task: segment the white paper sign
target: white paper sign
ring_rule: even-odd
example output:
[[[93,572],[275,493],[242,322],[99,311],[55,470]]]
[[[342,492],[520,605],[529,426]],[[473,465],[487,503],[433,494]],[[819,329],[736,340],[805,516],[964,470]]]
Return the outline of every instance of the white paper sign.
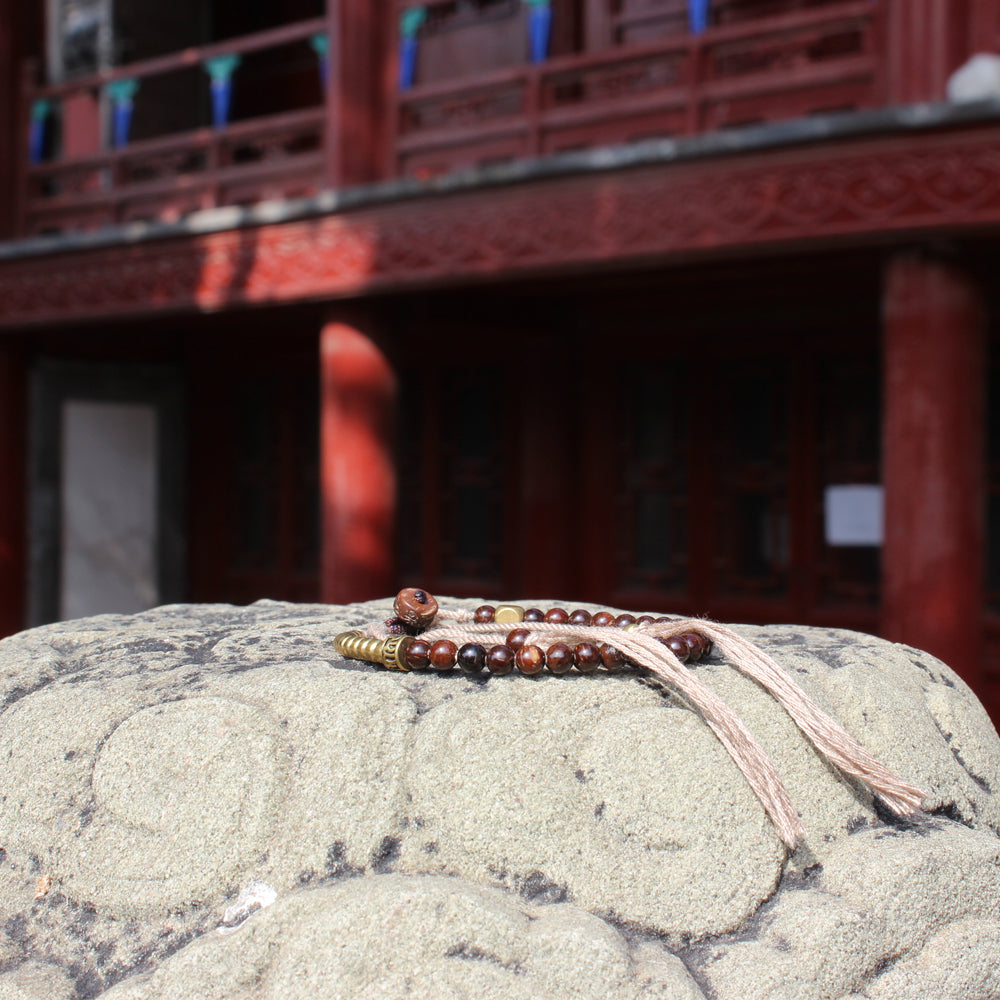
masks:
[[[852,485],[831,485],[825,489],[825,536],[827,544],[833,546],[880,546],[883,542],[884,495],[882,486],[875,484]]]

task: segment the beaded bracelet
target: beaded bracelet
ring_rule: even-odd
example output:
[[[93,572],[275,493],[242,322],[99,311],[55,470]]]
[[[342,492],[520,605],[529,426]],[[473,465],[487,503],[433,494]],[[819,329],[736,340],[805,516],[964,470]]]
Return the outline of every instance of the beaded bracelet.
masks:
[[[466,674],[508,675],[515,670],[532,677],[546,668],[552,674],[616,672],[629,665],[654,676],[701,715],[749,782],[785,845],[793,849],[804,834],[800,819],[771,760],[727,703],[687,666],[717,649],[730,665],[752,679],[777,700],[824,759],[844,775],[880,797],[890,810],[905,818],[920,810],[925,792],[895,775],[828,716],[772,658],[733,630],[713,621],[578,610],[525,608],[513,604],[483,605],[474,610],[441,611],[435,598],[422,588],[407,588],[399,592],[394,603],[395,617],[361,630],[346,631],[334,637],[334,649],[342,656],[369,661],[400,671],[431,669],[447,674],[457,666]]]
[[[508,631],[503,642],[486,646],[476,642],[457,643],[447,637],[429,643],[418,636],[433,618],[427,615],[433,600],[427,591],[408,587],[397,596],[394,606],[396,617],[384,623],[394,637],[374,642],[356,629],[338,636],[334,641],[335,649],[345,656],[366,660],[404,671],[433,669],[441,673],[448,673],[457,666],[467,675],[481,675],[486,671],[495,676],[509,675],[515,668],[523,675],[534,676],[546,669],[552,674],[561,676],[573,671],[589,674],[602,669],[612,674],[637,665],[610,642],[554,642],[545,648],[527,641],[531,636],[530,628],[518,627]],[[569,612],[558,606],[547,611],[510,604],[482,605],[473,612],[472,621],[478,625],[518,623],[583,626],[634,630],[645,624],[673,621],[667,616],[621,614],[616,616],[606,611],[594,613],[579,609]],[[695,631],[658,639],[683,663],[698,661],[712,650],[711,641]],[[420,608],[420,614],[413,610],[414,603]]]

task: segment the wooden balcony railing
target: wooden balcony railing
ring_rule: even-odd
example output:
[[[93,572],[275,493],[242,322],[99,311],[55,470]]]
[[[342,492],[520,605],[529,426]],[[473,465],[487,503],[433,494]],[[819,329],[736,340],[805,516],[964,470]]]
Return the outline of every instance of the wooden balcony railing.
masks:
[[[523,0],[426,0],[417,72],[404,88],[385,95],[386,106],[361,112],[387,124],[380,152],[371,151],[367,177],[431,176],[462,168],[551,153],[879,105],[885,100],[883,0],[713,0],[713,20],[701,35],[688,31],[685,0],[584,0],[574,8],[582,21],[553,33],[552,56],[529,63],[524,31],[529,13]],[[323,76],[327,18],[316,18],[233,40],[150,59],[54,86],[24,88],[25,117],[43,121],[32,128],[21,210],[24,235],[91,229],[136,220],[170,220],[203,208],[311,195],[328,183],[335,154],[327,148],[330,124],[342,111],[327,109]],[[208,124],[208,69],[247,56],[247,76],[235,75],[235,93],[254,93],[235,120]],[[378,79],[397,78],[402,41],[398,38],[385,49]],[[297,80],[282,105],[261,66]],[[131,134],[113,119],[114,103],[131,97],[135,118]],[[183,93],[189,115],[202,114],[201,123],[173,126]],[[480,59],[461,33],[485,46],[489,57]],[[90,114],[90,132],[81,143],[79,121]],[[392,17],[406,11],[412,0],[397,0]],[[571,51],[584,38],[589,51]]]
[[[326,37],[326,19],[317,18],[217,44],[193,48],[50,86],[25,88],[27,106],[45,112],[42,126],[48,135],[31,137],[37,145],[26,172],[21,227],[25,235],[87,230],[129,221],[175,219],[196,210],[223,205],[252,204],[265,199],[307,196],[322,188],[326,174],[324,89],[319,53],[307,47],[313,39]],[[161,107],[179,92],[195,99],[191,114],[206,113],[209,78],[201,69],[219,57],[242,56],[278,49],[292,52],[305,71],[306,83],[289,96],[296,107],[211,126],[202,126],[126,142],[108,149],[111,114],[107,93],[116,81],[134,80],[139,84],[133,99],[137,121],[155,132],[161,118],[155,108],[145,124],[140,116],[145,90],[154,78],[173,80],[174,92],[161,86],[156,95]],[[67,149],[73,142],[66,132],[82,130],[69,119],[81,112],[89,125],[91,150]],[[197,101],[199,84],[203,87],[202,101]],[[38,155],[47,146],[49,156]],[[237,73],[236,90],[242,85]]]
[[[453,80],[418,84],[397,97],[391,172],[403,175],[430,176],[460,168],[595,146],[696,133],[737,125],[777,120],[822,112],[868,108],[882,103],[882,0],[848,0],[712,27],[702,34],[675,33],[658,40],[557,57],[538,65],[522,65]]]

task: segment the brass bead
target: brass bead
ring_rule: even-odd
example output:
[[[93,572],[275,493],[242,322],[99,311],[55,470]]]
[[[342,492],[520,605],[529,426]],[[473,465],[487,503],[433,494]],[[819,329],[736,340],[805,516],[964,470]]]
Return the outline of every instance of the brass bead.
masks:
[[[409,667],[406,661],[406,651],[414,640],[412,636],[398,635],[391,636],[386,639],[368,638],[361,630],[353,630],[336,635],[333,643],[335,651],[346,658],[357,659],[379,664],[389,669],[409,671]]]
[[[497,606],[494,615],[494,622],[500,624],[521,623],[524,619],[524,607],[511,604],[502,604]]]

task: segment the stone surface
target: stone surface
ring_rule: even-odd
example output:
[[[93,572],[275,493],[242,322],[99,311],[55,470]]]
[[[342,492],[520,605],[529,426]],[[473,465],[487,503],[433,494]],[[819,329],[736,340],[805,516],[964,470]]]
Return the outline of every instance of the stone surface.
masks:
[[[996,996],[1000,937],[1000,742],[981,707],[958,677],[927,653],[854,633],[782,626],[739,629],[777,659],[820,705],[902,776],[929,789],[928,816],[900,825],[823,762],[769,696],[714,655],[694,668],[738,712],[775,762],[809,831],[806,842],[789,858],[743,778],[706,727],[679,699],[633,676],[499,677],[390,673],[337,657],[330,641],[338,631],[390,615],[390,600],[342,608],[261,602],[250,607],[172,606],[133,616],[104,616],[39,628],[0,642],[0,755],[0,998],[293,1000],[308,997],[711,998],[715,1000],[947,997],[964,1000]]]

